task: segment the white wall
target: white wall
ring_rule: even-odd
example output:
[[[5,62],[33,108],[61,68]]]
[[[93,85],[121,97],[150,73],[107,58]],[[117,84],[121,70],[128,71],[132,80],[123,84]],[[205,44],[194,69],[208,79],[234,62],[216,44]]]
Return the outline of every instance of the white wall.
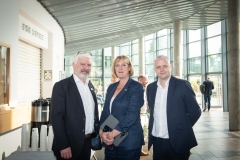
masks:
[[[63,71],[64,66],[63,62],[64,58],[64,36],[62,30],[55,20],[48,13],[41,5],[37,0],[0,0],[0,41],[11,46],[10,57],[10,107],[18,107],[17,83],[18,77],[17,78],[18,72],[17,64],[18,60],[18,47],[19,35],[18,31],[19,19],[19,14],[24,15],[39,25],[40,28],[48,32],[48,49],[42,47],[42,72],[45,70],[52,70],[53,76],[52,81],[46,81],[42,80],[42,97],[45,98],[51,97],[52,87],[55,82],[59,80],[59,71]],[[0,154],[2,155],[4,152],[6,157],[14,151],[20,146],[21,130],[22,129],[18,129],[0,135]],[[7,141],[4,139],[11,139],[11,143],[1,143]],[[43,79],[43,73],[41,78]],[[3,157],[1,156],[0,159]]]

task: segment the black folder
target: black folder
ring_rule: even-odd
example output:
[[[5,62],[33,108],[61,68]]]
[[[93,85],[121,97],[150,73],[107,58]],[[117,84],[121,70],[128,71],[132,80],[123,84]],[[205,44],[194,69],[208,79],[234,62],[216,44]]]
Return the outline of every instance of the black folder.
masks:
[[[103,123],[100,127],[103,131],[104,132],[111,132],[116,126],[119,122],[111,113],[109,116]],[[128,132],[123,133],[125,134],[120,133],[119,135],[115,137],[113,144],[116,146],[117,146],[125,139],[128,134]]]

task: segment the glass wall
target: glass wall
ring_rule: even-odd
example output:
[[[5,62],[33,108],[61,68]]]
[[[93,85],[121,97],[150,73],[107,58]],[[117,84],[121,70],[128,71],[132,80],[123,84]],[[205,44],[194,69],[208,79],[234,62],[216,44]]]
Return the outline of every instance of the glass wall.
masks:
[[[202,106],[202,95],[199,89],[200,84],[202,83],[201,76],[202,75],[189,75],[188,80],[190,83],[192,87],[194,92],[195,92],[196,98],[199,105]]]
[[[125,55],[129,57],[130,57],[131,53],[131,49],[130,51],[131,46],[131,42],[127,42],[129,43],[125,43],[121,45],[120,46],[120,53],[119,51],[120,55]]]
[[[212,100],[212,107],[222,107],[222,62],[222,34],[221,23],[226,23],[226,21],[222,21],[200,29],[194,30],[182,31],[182,43],[180,52],[183,76],[190,82],[196,95],[197,100],[200,105],[202,105],[203,99],[202,95],[199,90],[199,85],[208,77],[212,78],[215,88],[213,91]],[[164,29],[144,37],[144,49],[143,54],[144,58],[145,72],[149,79],[149,83],[153,82],[157,78],[154,69],[154,60],[157,55],[167,55],[172,62],[173,60],[173,49],[174,45],[173,36],[174,34],[172,29]],[[111,67],[113,59],[111,51],[112,47],[92,51],[94,61],[90,78],[99,91],[97,92],[104,94],[111,81]],[[132,78],[136,79],[139,74],[139,39],[115,46],[115,56],[121,55],[125,55],[129,57],[133,65],[135,73]],[[65,77],[70,76],[73,72],[71,64],[71,57],[65,56]],[[224,33],[228,33],[225,30]]]
[[[138,39],[136,40],[131,42],[131,60],[134,70],[134,74],[132,78],[136,80],[137,80],[137,78],[139,74],[139,41]]]
[[[202,76],[201,74],[202,70],[202,64],[201,57],[202,53],[201,44],[201,29],[197,29],[199,30],[191,30],[187,31],[187,43],[188,49],[187,56],[188,68],[187,73],[188,71],[188,79],[191,84],[196,95],[196,97],[197,101],[200,106],[202,105],[202,97],[203,97],[199,89],[199,87],[202,82],[201,78]]]
[[[170,29],[165,29],[158,31],[158,32],[144,37],[144,42],[145,52],[144,50],[145,58],[145,72],[148,76],[149,84],[157,79],[154,69],[154,62],[155,58],[159,55],[163,55],[167,56],[170,60],[172,62],[173,45],[173,41],[171,41],[173,38],[173,31]]]
[[[168,30],[166,29],[164,29],[158,32],[157,33],[157,43],[158,41],[157,50],[157,55],[162,55],[169,56],[168,52],[169,53],[168,49],[169,43],[169,41]]]
[[[188,52],[188,65],[189,63],[188,72],[190,74],[201,74],[201,52],[202,54],[201,45],[201,29],[197,29],[199,30],[189,30],[188,33],[189,40],[188,47],[189,45]]]
[[[104,70],[104,81],[103,90],[101,91],[105,92],[101,95],[104,95],[108,86],[111,84],[111,78],[112,72],[111,70],[113,58],[112,57],[111,47],[107,48],[104,48],[104,68],[103,66]]]
[[[64,76],[65,78],[69,77],[73,74],[72,61],[72,56],[65,56],[64,59],[65,66],[64,67]]]
[[[97,50],[91,51],[92,55],[92,61],[93,59],[91,74],[89,78],[93,84],[95,88],[97,93],[101,93],[103,85],[103,56],[102,49]]]
[[[144,47],[145,51],[144,49],[145,57],[145,72],[148,77],[148,79],[149,83],[153,82],[155,79],[154,62],[155,57],[156,59],[156,33],[155,33],[144,37]]]
[[[212,91],[211,102],[211,106],[219,107],[222,106],[222,98],[223,100],[222,95],[222,74],[208,74],[207,77],[209,77],[211,81],[212,81],[214,85],[214,89]]]
[[[187,43],[188,49],[187,55],[188,67],[187,73],[188,75],[188,79],[194,88],[199,105],[203,103],[203,97],[199,90],[199,86],[203,81],[209,77],[211,77],[212,81],[217,88],[213,90],[212,100],[211,107],[222,107],[222,50],[221,45],[222,47],[221,36],[221,22],[219,22],[206,27],[192,31],[191,30],[187,31],[188,33]],[[204,48],[204,50],[201,49]]]
[[[215,88],[214,88],[212,97],[211,102],[211,106],[216,107],[222,106],[222,43],[221,38],[222,40],[221,25],[221,21],[214,24],[210,25],[206,27],[206,69],[207,77],[210,77],[210,80],[213,81],[214,85]]]
[[[116,47],[116,49],[115,53],[116,57],[119,55],[125,55],[129,57],[134,69],[134,75],[131,77],[136,80],[139,74],[139,40],[137,39],[138,40],[131,41],[127,43],[122,44]]]

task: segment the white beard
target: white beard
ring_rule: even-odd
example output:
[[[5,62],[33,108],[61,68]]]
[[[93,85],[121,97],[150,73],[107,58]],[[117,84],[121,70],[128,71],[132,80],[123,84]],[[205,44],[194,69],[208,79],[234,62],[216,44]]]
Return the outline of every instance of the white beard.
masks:
[[[78,74],[81,79],[86,80],[88,78],[89,74],[85,75],[87,74],[78,73],[80,74]]]

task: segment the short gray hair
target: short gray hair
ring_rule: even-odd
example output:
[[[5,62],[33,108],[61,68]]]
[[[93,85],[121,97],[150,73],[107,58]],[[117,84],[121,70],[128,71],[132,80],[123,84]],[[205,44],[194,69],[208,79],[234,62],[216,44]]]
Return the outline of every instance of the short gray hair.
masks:
[[[86,58],[90,59],[91,63],[92,61],[92,54],[90,52],[78,51],[78,52],[74,54],[72,59],[72,63],[76,64],[79,58]]]
[[[158,55],[154,61],[154,65],[156,61],[160,59],[166,59],[169,65],[171,65],[170,62],[170,61],[167,56],[163,55]]]

